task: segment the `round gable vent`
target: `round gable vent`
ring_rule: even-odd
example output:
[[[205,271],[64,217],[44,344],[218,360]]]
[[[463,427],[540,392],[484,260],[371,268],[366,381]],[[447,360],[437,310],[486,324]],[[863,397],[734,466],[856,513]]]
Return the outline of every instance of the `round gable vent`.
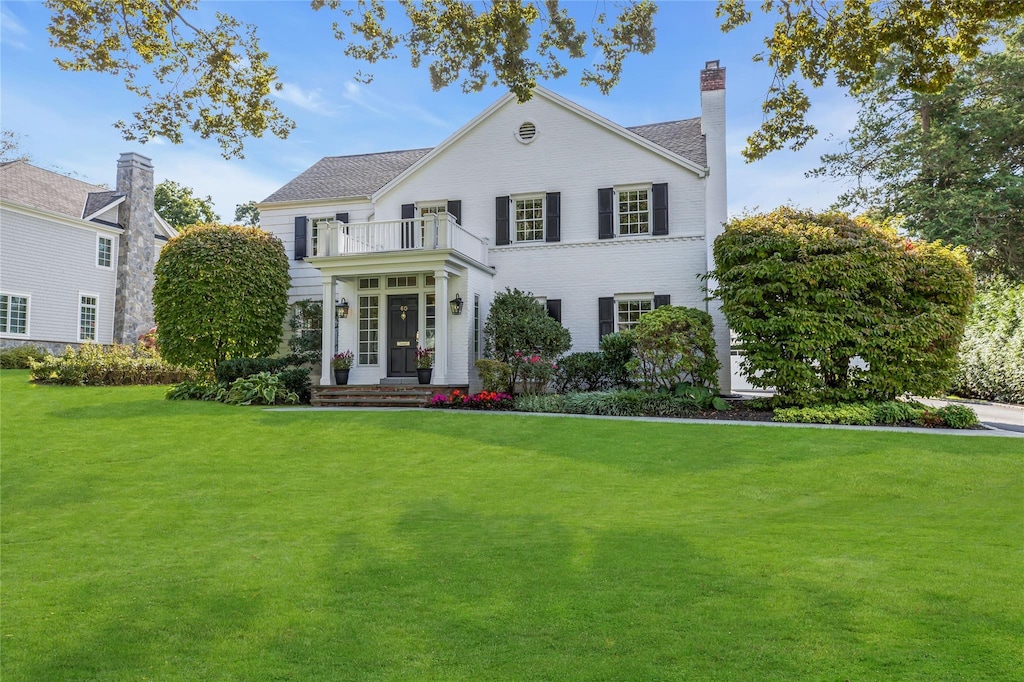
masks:
[[[527,144],[535,138],[537,132],[535,123],[529,122],[523,122],[520,126],[517,132],[517,139],[522,143]]]

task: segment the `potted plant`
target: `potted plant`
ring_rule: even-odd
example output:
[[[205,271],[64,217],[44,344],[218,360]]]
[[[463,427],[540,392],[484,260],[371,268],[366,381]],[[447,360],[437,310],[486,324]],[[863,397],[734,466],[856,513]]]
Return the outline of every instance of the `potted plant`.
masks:
[[[335,381],[336,385],[347,385],[349,377],[349,373],[353,362],[353,354],[350,350],[333,355],[331,365],[334,372]]]
[[[433,363],[433,349],[418,347],[415,352],[418,382],[420,384],[426,385],[431,383],[431,379]]]

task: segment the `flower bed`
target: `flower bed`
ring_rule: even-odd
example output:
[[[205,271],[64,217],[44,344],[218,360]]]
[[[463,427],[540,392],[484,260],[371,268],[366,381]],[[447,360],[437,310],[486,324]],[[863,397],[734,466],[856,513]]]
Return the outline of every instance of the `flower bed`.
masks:
[[[507,393],[484,391],[474,394],[468,394],[456,389],[447,395],[441,394],[434,395],[430,407],[450,409],[489,410],[513,410],[515,406],[513,397]]]

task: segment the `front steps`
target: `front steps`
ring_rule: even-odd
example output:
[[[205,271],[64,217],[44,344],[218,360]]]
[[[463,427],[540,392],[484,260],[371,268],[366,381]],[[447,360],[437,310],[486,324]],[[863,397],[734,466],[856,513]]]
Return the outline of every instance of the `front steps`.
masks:
[[[464,385],[434,385],[403,384],[399,385],[374,385],[312,386],[311,405],[319,407],[425,407],[429,405],[433,396],[437,394],[447,394],[456,389],[466,392],[469,387]]]

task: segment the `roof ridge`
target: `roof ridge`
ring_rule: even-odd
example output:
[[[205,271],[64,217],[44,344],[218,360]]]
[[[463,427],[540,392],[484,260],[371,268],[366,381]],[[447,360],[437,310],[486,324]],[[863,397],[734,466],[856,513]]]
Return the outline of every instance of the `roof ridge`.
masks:
[[[680,119],[665,121],[651,123],[641,124],[633,126],[626,126],[627,131],[637,128],[647,127],[652,126],[698,121],[702,118],[698,116],[684,119]]]
[[[388,154],[395,154],[412,152],[429,151],[435,147],[424,147],[422,148],[414,148],[398,150],[394,150],[348,155],[334,155],[324,157],[320,160],[334,158],[345,158],[347,159],[363,157],[376,156]]]

